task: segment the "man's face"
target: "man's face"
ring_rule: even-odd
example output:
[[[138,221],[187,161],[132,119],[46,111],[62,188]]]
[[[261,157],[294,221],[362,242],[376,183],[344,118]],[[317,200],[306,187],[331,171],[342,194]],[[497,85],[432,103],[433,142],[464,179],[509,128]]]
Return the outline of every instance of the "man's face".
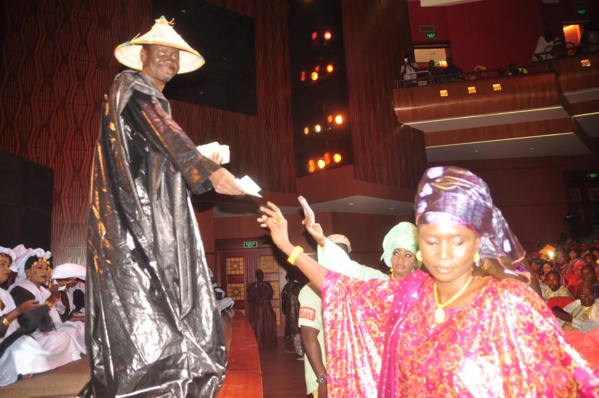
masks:
[[[593,267],[589,266],[583,266],[581,272],[581,276],[580,276],[583,281],[590,282],[594,282],[595,278],[595,271]]]
[[[555,292],[556,291],[560,288],[561,284],[560,280],[558,275],[551,273],[552,274],[548,274],[545,278],[545,283],[551,290]]]
[[[140,58],[143,64],[142,72],[152,79],[158,88],[162,90],[166,83],[170,81],[178,72],[179,68],[179,55],[180,51],[178,49],[168,46],[155,44],[157,45],[148,45],[141,49]]]
[[[586,307],[593,305],[595,298],[594,289],[593,291],[592,287],[587,284],[582,284],[584,285],[581,285],[578,292],[581,302],[582,305]]]

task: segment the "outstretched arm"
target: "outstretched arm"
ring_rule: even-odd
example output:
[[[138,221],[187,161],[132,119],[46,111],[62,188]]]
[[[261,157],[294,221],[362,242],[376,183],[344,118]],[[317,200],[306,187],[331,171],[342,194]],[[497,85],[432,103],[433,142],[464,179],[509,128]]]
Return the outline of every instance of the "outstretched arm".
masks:
[[[290,256],[296,247],[289,241],[288,232],[287,221],[277,206],[271,202],[267,202],[267,207],[261,206],[260,209],[264,214],[257,219],[262,227],[269,228],[274,243],[280,250],[288,256]],[[325,268],[320,264],[302,252],[298,255],[293,263],[321,290],[325,273]]]

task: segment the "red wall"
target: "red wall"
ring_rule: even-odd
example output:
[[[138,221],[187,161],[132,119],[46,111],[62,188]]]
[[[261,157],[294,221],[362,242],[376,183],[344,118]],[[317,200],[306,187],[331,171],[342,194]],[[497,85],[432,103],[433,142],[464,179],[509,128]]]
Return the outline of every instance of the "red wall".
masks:
[[[435,40],[449,42],[455,64],[465,71],[472,71],[476,65],[483,65],[490,69],[507,66],[511,62],[521,65],[529,65],[532,61],[532,57],[538,37],[544,32],[542,18],[541,2],[537,0],[483,0],[483,1],[443,7],[421,7],[419,1],[409,1],[412,36],[414,43],[432,43],[419,30],[419,25],[435,25],[437,36]]]

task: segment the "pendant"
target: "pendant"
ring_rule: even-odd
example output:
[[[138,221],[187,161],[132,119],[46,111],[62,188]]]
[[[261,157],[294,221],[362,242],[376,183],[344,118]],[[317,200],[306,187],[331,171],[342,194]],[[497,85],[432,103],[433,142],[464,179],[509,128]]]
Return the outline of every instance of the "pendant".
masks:
[[[438,308],[435,310],[434,319],[437,324],[440,324],[444,322],[445,318],[445,313],[443,309],[442,308]]]

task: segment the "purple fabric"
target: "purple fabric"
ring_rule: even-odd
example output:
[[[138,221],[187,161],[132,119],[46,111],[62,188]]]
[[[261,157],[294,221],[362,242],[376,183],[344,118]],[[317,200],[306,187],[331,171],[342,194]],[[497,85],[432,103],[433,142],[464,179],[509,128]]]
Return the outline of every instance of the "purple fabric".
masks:
[[[467,227],[477,232],[480,238],[479,252],[481,259],[480,263],[474,271],[478,274],[490,274],[500,279],[508,277],[516,278],[528,282],[530,277],[528,272],[521,272],[513,264],[520,261],[525,257],[525,251],[518,240],[509,227],[500,210],[494,206],[487,184],[479,177],[467,170],[455,167],[434,167],[427,170],[420,181],[415,203],[416,224],[431,224],[450,223]],[[484,262],[488,259],[495,261],[490,262]]]

